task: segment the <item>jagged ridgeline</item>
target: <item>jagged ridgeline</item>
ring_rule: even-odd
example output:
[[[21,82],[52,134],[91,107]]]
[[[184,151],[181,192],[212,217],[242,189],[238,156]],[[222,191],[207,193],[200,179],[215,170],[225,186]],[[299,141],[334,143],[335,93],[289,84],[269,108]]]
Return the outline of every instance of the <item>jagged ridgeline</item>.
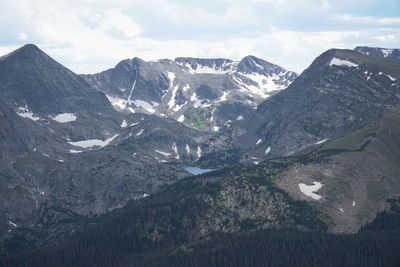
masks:
[[[254,56],[248,56],[239,61],[222,59],[177,58],[173,60],[144,61],[138,58],[123,60],[113,68],[94,75],[81,75],[85,80],[99,91],[104,92],[116,110],[126,113],[142,112],[170,117],[184,123],[188,126],[202,130],[212,130],[217,131],[227,123],[247,117],[259,103],[274,94],[285,88],[297,77],[296,73],[284,69]]]
[[[399,90],[400,66],[398,59],[365,55],[351,50],[343,50],[333,49],[327,51],[315,59],[313,63],[285,90],[273,96],[259,105],[248,119],[234,123],[237,133],[235,138],[238,146],[248,150],[250,155],[258,158],[267,156],[271,157],[291,155],[309,146],[328,139],[337,138],[353,131],[376,119],[381,113],[389,108],[400,104]]]

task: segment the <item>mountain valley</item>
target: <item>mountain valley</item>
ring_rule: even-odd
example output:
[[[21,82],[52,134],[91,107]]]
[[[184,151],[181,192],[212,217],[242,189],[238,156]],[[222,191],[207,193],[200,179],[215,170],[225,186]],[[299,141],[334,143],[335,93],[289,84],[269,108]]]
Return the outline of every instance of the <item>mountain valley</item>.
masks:
[[[138,58],[123,60],[113,68],[96,74],[76,74],[55,61],[34,45],[26,45],[0,58],[0,266],[160,266],[164,260],[175,266],[196,266],[188,261],[201,261],[203,251],[215,253],[215,260],[220,260],[218,252],[233,244],[231,252],[240,249],[240,240],[256,240],[269,247],[275,232],[284,234],[277,239],[288,247],[286,233],[302,236],[308,240],[334,244],[335,235],[353,243],[367,231],[370,239],[381,238],[372,231],[387,216],[397,223],[400,169],[400,58],[398,49],[358,47],[353,50],[331,49],[318,56],[300,75],[256,57],[248,56],[239,61],[224,59],[204,59],[183,57],[146,62]],[[393,243],[400,244],[398,233],[386,224],[379,231],[392,233]],[[207,169],[205,174],[191,175],[186,167]]]

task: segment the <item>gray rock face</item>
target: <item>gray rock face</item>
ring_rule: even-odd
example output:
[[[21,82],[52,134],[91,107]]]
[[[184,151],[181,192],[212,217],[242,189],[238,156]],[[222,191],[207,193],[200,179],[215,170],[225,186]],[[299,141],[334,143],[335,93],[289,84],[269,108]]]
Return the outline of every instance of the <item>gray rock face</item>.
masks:
[[[305,161],[309,164],[300,163],[294,164],[276,180],[276,184],[290,194],[293,198],[310,202],[324,214],[328,214],[330,219],[326,221],[329,226],[331,232],[340,233],[355,233],[364,225],[372,221],[378,212],[385,210],[388,206],[387,200],[398,196],[400,188],[398,181],[400,170],[399,138],[400,130],[400,111],[398,107],[385,112],[377,121],[369,123],[365,126],[346,136],[336,140],[328,141],[320,146],[315,154],[324,160],[317,162]],[[314,192],[321,197],[315,200],[300,190],[299,184],[312,185],[316,181],[323,186]]]
[[[361,127],[371,120],[375,119],[381,112],[400,103],[399,85],[400,73],[400,65],[395,61],[388,59],[364,55],[350,50],[329,50],[317,58],[308,69],[303,72],[287,89],[273,96],[260,104],[251,117],[244,120],[235,122],[236,135],[235,139],[237,144],[248,151],[253,156],[259,158],[283,156],[291,155],[311,145],[330,139],[340,137]]]
[[[375,56],[380,57],[395,59],[400,59],[400,49],[393,49],[383,48],[373,47],[359,46],[355,48],[354,51],[367,55]]]
[[[13,108],[17,114],[46,130],[53,132],[56,136],[71,140],[98,139],[106,139],[120,127],[118,121],[122,121],[122,116],[113,110],[105,96],[88,85],[83,79],[55,61],[34,45],[26,45],[13,52],[0,58],[0,96],[3,102]]]
[[[28,45],[0,58],[0,198],[0,239],[12,237],[14,233],[35,231],[40,228],[56,240],[71,228],[77,230],[82,224],[74,219],[101,213],[124,206],[129,200],[142,198],[155,192],[161,187],[189,175],[182,167],[186,164],[190,165],[197,161],[208,149],[205,145],[211,137],[207,134],[188,128],[177,121],[144,114],[123,114],[114,110],[104,94],[94,89],[80,77],[53,60],[35,46]]]
[[[184,123],[188,126],[204,130],[217,130],[229,121],[225,117],[230,116],[235,119],[246,116],[246,112],[242,113],[234,106],[246,106],[246,110],[254,107],[264,99],[287,87],[297,76],[294,72],[287,71],[280,67],[253,56],[248,56],[237,62],[227,59],[177,58],[173,61],[168,59],[150,62],[146,62],[137,58],[121,61],[115,68],[93,75],[81,75],[85,80],[95,88],[105,93],[110,101],[116,109],[125,113],[142,112],[169,117]],[[229,112],[235,112],[229,114],[225,112],[227,105],[233,105]],[[223,103],[225,105],[225,109],[220,108]]]

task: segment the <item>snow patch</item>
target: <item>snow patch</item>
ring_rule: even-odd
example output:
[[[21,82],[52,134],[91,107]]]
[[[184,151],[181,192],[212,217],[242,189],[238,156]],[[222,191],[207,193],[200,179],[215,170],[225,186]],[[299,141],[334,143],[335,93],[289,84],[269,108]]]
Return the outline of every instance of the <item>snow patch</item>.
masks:
[[[390,80],[394,82],[395,81],[397,80],[393,77],[389,75],[385,74],[381,72],[377,73],[380,75],[384,75],[388,77]]]
[[[185,117],[183,113],[177,120],[179,122],[183,122],[185,119]]]
[[[174,142],[172,146],[173,152],[174,150],[176,157],[175,155],[175,159],[179,160],[180,158],[180,156],[178,152],[178,149],[175,142]]]
[[[219,131],[219,127],[218,126],[214,126],[213,129],[213,131],[217,131],[215,132]]]
[[[190,154],[190,150],[191,152],[190,147],[187,143],[185,147],[187,154]]]
[[[307,196],[312,198],[316,200],[318,200],[322,197],[321,196],[313,192],[317,192],[322,186],[322,184],[314,181],[313,184],[314,185],[307,185],[303,183],[299,183],[298,185],[301,192]]]
[[[176,112],[180,110],[183,106],[187,104],[187,101],[186,101],[181,105],[175,105],[173,108],[174,111]]]
[[[356,204],[356,202],[354,200],[352,203],[353,208]]]
[[[189,84],[185,84],[187,85],[182,88],[182,89],[185,93],[189,88],[190,90],[190,85]]]
[[[186,67],[188,73],[193,74],[226,74],[231,72],[234,71],[235,67],[237,66],[238,62],[224,62],[221,66],[217,67],[215,63],[211,67],[197,64],[195,68],[191,68],[193,67],[188,63],[187,62],[184,66]]]
[[[123,120],[120,126],[123,128],[127,127],[128,125],[126,121],[127,120]]]
[[[129,103],[130,102],[126,100],[121,98],[115,97],[108,95],[106,95],[107,98],[114,108],[115,109],[118,111],[122,110],[126,110],[132,113],[135,113],[134,109],[130,108],[127,108],[127,106]]]
[[[70,153],[80,153],[84,151],[70,149],[69,152]]]
[[[18,110],[20,110],[16,112],[18,116],[25,118],[32,119],[30,120],[36,121],[40,120],[40,117],[37,116],[31,112],[29,110],[27,106],[23,107],[19,107]]]
[[[384,56],[384,57],[388,57],[393,51],[393,49],[383,49],[381,50]]]
[[[358,67],[358,64],[356,64],[350,61],[346,60],[338,59],[339,58],[334,58],[330,61],[329,65],[331,66],[334,65],[341,66],[354,67]]]
[[[167,75],[169,79],[170,83],[169,88],[172,89],[172,94],[170,100],[168,102],[168,107],[171,109],[176,105],[175,100],[176,94],[179,88],[179,85],[175,85],[174,87],[175,74],[171,72],[167,72]],[[179,107],[178,111],[180,109]],[[176,109],[175,111],[177,111]]]
[[[262,139],[258,139],[258,142],[257,140],[256,145],[260,144],[262,141]]]
[[[265,155],[266,154],[270,153],[271,149],[270,145],[265,151]]]
[[[373,73],[372,72],[370,73],[366,70],[365,69],[364,74],[369,76],[367,76],[367,81],[370,79]]]
[[[280,83],[282,76],[287,72],[282,72],[278,74],[273,72],[271,75],[264,75],[257,73],[241,73],[237,75],[232,76],[236,83],[238,83],[241,88],[240,91],[249,93],[253,95],[256,95],[260,97],[265,98],[269,97],[272,92],[279,90],[285,89],[288,84]]]
[[[119,134],[115,134],[115,135],[103,141],[104,140],[95,139],[85,140],[73,142],[67,142],[70,144],[74,146],[85,148],[98,147],[100,147],[101,148],[106,146],[114,140]]]
[[[153,102],[149,103],[145,101],[141,100],[136,100],[132,101],[136,106],[142,108],[148,112],[151,113],[155,113],[155,111],[154,107],[157,107],[159,104],[157,102]]]
[[[199,159],[200,158],[202,154],[202,151],[199,145],[197,148],[197,158]]]
[[[76,120],[76,118],[77,118],[75,114],[71,113],[61,113],[63,114],[59,114],[56,116],[51,118],[54,120],[60,123],[66,123],[71,122]]]
[[[223,94],[219,100],[215,101],[216,103],[223,102],[227,100],[227,96],[229,92],[224,91]]]
[[[14,227],[18,227],[19,226],[15,223],[9,220],[8,222],[10,225]]]
[[[190,99],[192,102],[196,102],[193,104],[194,108],[197,108],[201,106],[201,101],[202,100],[198,99],[196,92],[194,92],[191,97]]]
[[[145,198],[150,196],[150,194],[144,193],[142,197]]]
[[[243,116],[241,116],[241,115],[237,117],[237,120],[243,120],[244,119]]]
[[[171,153],[165,152],[158,150],[153,150],[156,152],[166,157],[172,156],[171,155]]]
[[[136,136],[140,136],[144,131],[144,129],[141,129],[136,135]]]
[[[329,139],[325,139],[321,140],[313,144],[317,145],[321,144],[327,141]]]

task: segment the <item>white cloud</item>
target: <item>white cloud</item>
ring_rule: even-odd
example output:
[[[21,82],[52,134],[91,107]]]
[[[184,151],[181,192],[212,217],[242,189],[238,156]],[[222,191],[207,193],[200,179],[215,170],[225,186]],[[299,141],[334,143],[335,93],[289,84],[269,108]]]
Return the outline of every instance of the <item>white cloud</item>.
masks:
[[[300,71],[307,67],[316,56],[330,48],[352,48],[358,44],[394,47],[399,44],[398,24],[400,19],[396,17],[378,18],[367,16],[357,16],[350,14],[340,14],[332,15],[334,9],[348,4],[343,1],[339,4],[330,0],[300,1],[276,0],[253,0],[249,1],[223,0],[210,2],[167,0],[128,1],[122,0],[72,0],[34,1],[22,0],[16,1],[0,0],[0,33],[2,37],[9,33],[15,40],[0,45],[0,54],[6,53],[27,41],[35,43],[57,60],[78,73],[97,72],[111,67],[121,60],[137,56],[146,60],[182,56],[207,57],[223,57],[238,59],[250,54],[258,56],[292,70]],[[334,28],[338,22],[354,25],[362,25],[359,27]],[[379,27],[390,25],[390,29],[376,29],[375,24]],[[324,30],[324,23],[330,23],[329,30]]]
[[[96,23],[98,28],[103,32],[113,31],[114,30],[123,33],[127,38],[131,38],[141,34],[142,30],[140,26],[130,17],[124,14],[118,9],[106,9],[102,14],[96,13],[92,18],[92,22]]]
[[[28,39],[28,35],[26,33],[22,32],[21,31],[18,35],[19,39],[23,41],[26,41]]]
[[[389,34],[387,35],[382,35],[374,36],[373,38],[379,41],[386,42],[393,41],[397,39],[398,39],[398,35],[396,39],[396,34]]]
[[[383,25],[400,24],[400,18],[389,17],[385,18],[380,18],[369,16],[356,16],[349,14],[337,14],[332,16],[333,20],[345,21],[354,23],[367,24],[378,24]]]
[[[321,7],[323,10],[327,10],[331,8],[332,7],[332,3],[331,5],[330,1],[326,0],[322,0],[321,3]]]

